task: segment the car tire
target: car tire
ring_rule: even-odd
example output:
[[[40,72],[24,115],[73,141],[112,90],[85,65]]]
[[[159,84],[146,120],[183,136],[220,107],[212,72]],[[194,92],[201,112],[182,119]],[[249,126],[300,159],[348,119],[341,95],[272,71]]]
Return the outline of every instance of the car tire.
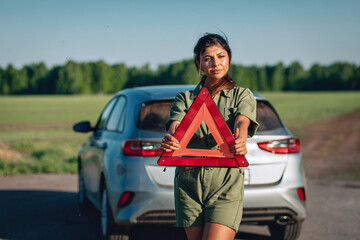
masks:
[[[295,240],[299,237],[302,225],[302,223],[296,222],[296,223],[285,225],[280,225],[276,223],[269,224],[269,230],[271,234],[271,239],[278,240]]]
[[[100,215],[100,219],[102,238],[104,240],[129,240],[129,235],[118,232],[113,221],[113,219],[108,199],[108,196],[106,186],[103,186],[102,190],[101,201]]]
[[[86,211],[90,206],[90,203],[87,197],[86,196],[84,180],[82,170],[81,172],[81,167],[79,167],[78,172],[78,200],[78,205],[81,213],[82,212]]]

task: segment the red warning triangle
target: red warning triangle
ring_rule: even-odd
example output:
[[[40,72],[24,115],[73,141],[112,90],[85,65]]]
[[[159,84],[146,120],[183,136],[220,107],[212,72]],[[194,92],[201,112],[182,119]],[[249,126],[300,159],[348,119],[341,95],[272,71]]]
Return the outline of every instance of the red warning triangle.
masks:
[[[173,166],[201,166],[224,167],[247,167],[248,163],[245,157],[241,155],[235,155],[230,152],[230,148],[234,142],[234,138],[232,134],[213,100],[205,86],[201,90],[174,134],[174,136],[182,147],[178,150],[170,152],[163,152],[158,161],[158,165]],[[202,122],[204,120],[218,145],[221,150],[195,149],[189,149],[183,146],[187,146],[192,137]]]

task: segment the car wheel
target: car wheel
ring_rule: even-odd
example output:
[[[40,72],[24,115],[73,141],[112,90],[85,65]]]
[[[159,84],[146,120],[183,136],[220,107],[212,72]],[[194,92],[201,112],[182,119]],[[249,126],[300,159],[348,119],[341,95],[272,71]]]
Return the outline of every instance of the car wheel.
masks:
[[[104,186],[102,191],[101,200],[100,218],[101,226],[102,239],[105,240],[129,240],[129,236],[125,234],[121,234],[117,232],[113,222],[112,214],[108,200],[107,190],[105,186]]]
[[[276,223],[273,223],[269,225],[269,230],[271,234],[271,239],[282,240],[294,240],[298,238],[299,237],[302,225],[302,223],[297,223],[299,222],[291,224],[285,225],[280,225]]]
[[[85,187],[84,181],[83,174],[80,167],[79,166],[78,175],[78,203],[80,211],[82,212],[88,209],[90,203],[86,196]]]

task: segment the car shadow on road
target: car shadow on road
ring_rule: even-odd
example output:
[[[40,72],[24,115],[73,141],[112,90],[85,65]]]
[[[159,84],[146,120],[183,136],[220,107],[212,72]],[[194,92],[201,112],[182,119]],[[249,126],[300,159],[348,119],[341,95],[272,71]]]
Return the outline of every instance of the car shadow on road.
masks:
[[[238,240],[269,240],[272,239],[268,236],[267,236],[260,234],[252,233],[248,233],[238,232],[236,235],[235,239]]]
[[[80,213],[77,204],[77,194],[73,192],[47,191],[30,190],[4,190],[0,192],[0,239],[20,239],[24,240],[41,239],[90,239],[100,239],[100,230],[98,226],[96,214],[90,212]]]
[[[91,240],[100,239],[100,229],[98,221],[98,214],[96,210],[90,207],[84,212],[80,212],[77,203],[77,193],[71,192],[51,191],[29,190],[2,190],[0,193],[0,239],[11,239],[32,240],[51,239],[55,240],[66,239],[84,239]],[[161,236],[165,239],[186,239],[182,229],[176,228],[166,228],[160,229],[157,235],[155,228],[148,226],[137,232],[137,234],[132,234],[131,240],[139,239],[140,240],[157,239]],[[236,239],[247,240],[253,239],[258,240],[270,239],[268,237],[254,233],[241,232],[237,234]]]

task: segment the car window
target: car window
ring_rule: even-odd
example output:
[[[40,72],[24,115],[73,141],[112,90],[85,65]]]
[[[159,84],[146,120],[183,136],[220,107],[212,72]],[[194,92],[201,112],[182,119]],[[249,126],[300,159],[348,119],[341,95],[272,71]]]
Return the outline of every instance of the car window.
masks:
[[[257,121],[260,125],[259,129],[257,131],[257,135],[282,135],[286,134],[286,131],[281,122],[277,114],[270,104],[265,101],[259,101],[258,99],[257,104],[257,115],[256,117]]]
[[[141,110],[138,128],[139,127],[140,129],[158,131],[166,132],[165,125],[170,116],[170,109],[174,101],[161,101],[155,102],[148,102],[144,104]],[[261,135],[283,135],[287,134],[287,133],[278,116],[276,112],[268,102],[259,100],[257,102],[257,120],[260,126],[256,134]]]
[[[144,103],[141,109],[139,122],[138,124],[138,128],[146,130],[158,131],[162,132],[166,132],[165,124],[166,122],[170,117],[170,109],[174,101],[170,100],[168,101],[156,101]]]
[[[100,116],[97,123],[96,128],[96,129],[101,130],[104,126],[106,122],[107,118],[108,120],[109,115],[111,112],[117,100],[117,98],[113,98],[107,105]]]
[[[106,129],[112,131],[118,131],[122,132],[124,128],[124,118],[125,112],[126,98],[122,96],[121,96],[117,102],[112,112],[107,123]]]
[[[125,112],[126,105],[124,105],[123,110],[123,111],[119,120],[117,127],[117,131],[122,132],[123,132],[125,126],[125,122],[126,116],[125,118],[126,114],[126,110]],[[127,103],[125,102],[124,102],[125,104]]]

